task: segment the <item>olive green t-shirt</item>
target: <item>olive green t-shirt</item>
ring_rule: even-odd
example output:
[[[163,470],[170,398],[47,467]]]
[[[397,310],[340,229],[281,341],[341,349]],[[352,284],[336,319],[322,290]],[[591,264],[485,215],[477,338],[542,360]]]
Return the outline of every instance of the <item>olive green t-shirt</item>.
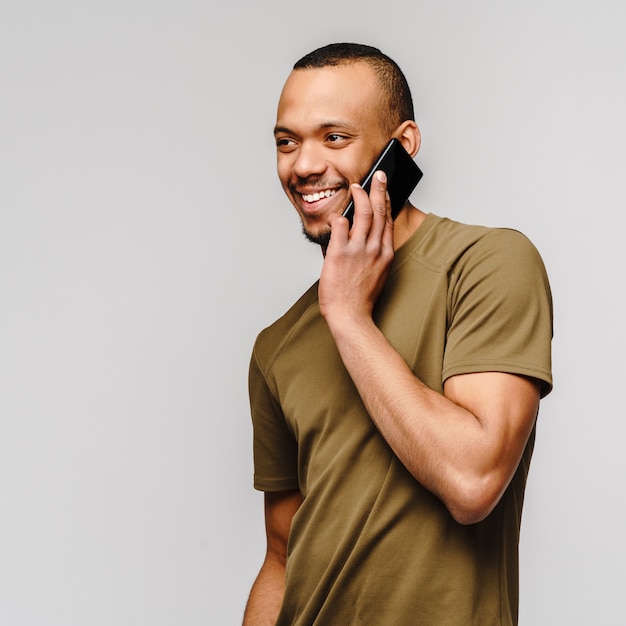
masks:
[[[456,523],[442,503],[412,477],[396,457],[370,419],[338,353],[317,303],[317,285],[313,285],[284,316],[257,337],[250,365],[250,395],[254,434],[255,488],[265,491],[300,490],[305,500],[292,521],[288,550],[285,598],[277,624],[286,625],[472,626],[517,624],[519,529],[524,491],[534,440],[534,430],[518,469],[499,504],[483,522],[465,526]],[[514,230],[469,226],[429,214],[414,234],[398,250],[374,315],[377,325],[420,380],[440,393],[447,377],[468,372],[500,371],[532,377],[542,382],[542,396],[551,390],[552,305],[548,280],[540,256],[526,237]]]

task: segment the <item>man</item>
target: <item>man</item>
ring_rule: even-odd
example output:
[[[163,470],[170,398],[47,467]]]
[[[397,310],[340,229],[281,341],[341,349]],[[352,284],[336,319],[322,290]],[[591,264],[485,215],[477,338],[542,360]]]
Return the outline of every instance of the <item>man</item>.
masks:
[[[392,135],[415,157],[421,143],[407,81],[395,63],[375,48],[353,44],[334,44],[312,52],[295,64],[279,99],[275,131],[278,172],[284,191],[300,215],[306,237],[320,245],[325,258],[320,278],[286,314],[257,337],[250,367],[250,396],[254,431],[255,487],[265,492],[267,555],[249,597],[243,624],[414,625],[505,625],[517,623],[519,523],[539,401],[551,388],[550,344],[552,333],[550,288],[541,259],[532,244],[517,231],[468,226],[419,211],[408,202],[392,223],[384,174],[375,176],[369,195],[357,185]],[[356,202],[353,226],[340,214],[352,196]]]

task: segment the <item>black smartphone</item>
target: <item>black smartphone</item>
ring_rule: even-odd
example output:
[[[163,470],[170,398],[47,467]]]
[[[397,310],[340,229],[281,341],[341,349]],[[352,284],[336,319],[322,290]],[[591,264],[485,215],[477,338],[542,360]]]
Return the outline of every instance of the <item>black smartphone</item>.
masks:
[[[380,169],[387,174],[387,188],[390,198],[392,214],[392,218],[395,219],[423,175],[420,169],[398,139],[392,138],[376,160],[370,171],[361,182],[363,189],[369,193],[373,174]],[[354,202],[352,199],[342,214],[352,224],[354,212]]]

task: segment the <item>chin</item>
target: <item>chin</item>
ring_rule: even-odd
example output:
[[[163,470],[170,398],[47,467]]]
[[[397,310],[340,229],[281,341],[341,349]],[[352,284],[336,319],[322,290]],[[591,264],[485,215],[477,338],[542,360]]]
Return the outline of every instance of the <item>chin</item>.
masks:
[[[327,247],[331,237],[331,233],[330,229],[324,230],[320,232],[314,233],[305,229],[304,224],[302,230],[306,239],[311,242],[319,245],[325,248]]]

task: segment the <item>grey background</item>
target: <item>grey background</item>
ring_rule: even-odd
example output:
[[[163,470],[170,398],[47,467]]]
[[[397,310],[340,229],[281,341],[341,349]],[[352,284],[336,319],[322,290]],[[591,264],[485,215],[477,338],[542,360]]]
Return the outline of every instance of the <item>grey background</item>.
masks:
[[[12,626],[230,625],[239,623],[247,594],[264,552],[262,496],[251,489],[251,440],[246,383],[248,359],[255,334],[280,314],[319,275],[320,252],[301,238],[299,223],[276,181],[272,130],[278,93],[293,61],[317,46],[346,39],[377,45],[400,63],[412,86],[424,145],[417,159],[426,175],[412,199],[420,208],[467,222],[517,227],[528,235],[541,250],[553,284],[556,330],[554,349],[555,391],[543,403],[522,528],[521,625],[626,624],[623,594],[625,543],[622,518],[624,459],[623,357],[626,346],[620,306],[624,284],[624,221],[626,9],[617,1],[446,2],[393,0],[370,6],[359,3],[144,1],[3,1],[0,10],[0,624]]]

